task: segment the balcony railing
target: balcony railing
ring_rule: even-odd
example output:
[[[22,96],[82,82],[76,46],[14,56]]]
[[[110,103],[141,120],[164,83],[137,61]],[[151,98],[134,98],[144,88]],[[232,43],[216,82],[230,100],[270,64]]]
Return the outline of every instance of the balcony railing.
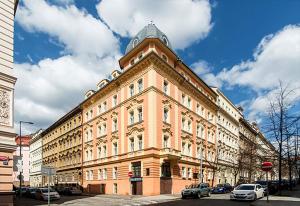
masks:
[[[164,148],[160,150],[160,155],[164,157],[167,157],[169,159],[181,159],[181,152],[178,150],[171,148]]]

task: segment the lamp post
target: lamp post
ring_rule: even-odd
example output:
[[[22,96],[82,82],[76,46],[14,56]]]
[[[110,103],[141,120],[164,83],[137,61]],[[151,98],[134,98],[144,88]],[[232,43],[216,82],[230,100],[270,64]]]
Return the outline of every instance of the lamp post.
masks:
[[[21,154],[19,154],[21,159],[21,163],[23,166],[22,151],[22,133],[21,135],[22,129],[21,130],[22,126],[22,122],[24,124],[32,124],[30,125],[34,124],[31,122],[23,121],[19,121],[20,129],[19,144],[19,149],[20,147],[19,153]],[[22,195],[21,189],[22,183],[22,170],[23,168],[21,167],[19,175],[19,197],[23,196]]]

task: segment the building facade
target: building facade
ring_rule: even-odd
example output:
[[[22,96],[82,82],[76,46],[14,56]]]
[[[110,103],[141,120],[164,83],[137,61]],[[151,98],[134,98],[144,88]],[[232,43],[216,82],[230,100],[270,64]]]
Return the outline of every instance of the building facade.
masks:
[[[22,136],[21,139],[19,135],[15,138],[15,142],[17,146],[16,152],[15,150],[13,154],[15,156],[20,156],[20,142],[21,144],[21,148],[22,164],[23,162],[22,169],[22,176],[23,176],[21,184],[23,185],[21,186],[29,186],[29,179],[30,161],[29,153],[30,149],[29,146],[32,136],[30,135],[26,135],[28,136]],[[13,174],[13,182],[14,186],[18,187],[20,186],[19,175],[20,174],[18,171],[14,171]]]
[[[46,166],[50,166],[56,168],[56,176],[54,176],[48,180],[45,175],[42,180],[42,185],[44,186],[49,184],[52,185],[67,185],[71,184],[76,185],[81,184],[81,167],[82,159],[81,161],[82,141],[82,129],[81,125],[82,121],[81,115],[81,111],[80,107],[76,107],[71,111],[41,133],[42,139],[42,151],[43,159],[42,164]]]
[[[16,135],[14,129],[14,103],[14,86],[16,82],[16,78],[13,74],[13,48],[14,26],[14,11],[16,7],[16,2],[13,0],[0,0],[0,14],[1,18],[0,23],[0,198],[3,203],[8,204],[12,204],[13,200],[12,195],[13,195],[12,191],[13,187],[12,183],[13,181],[12,177],[13,167],[13,153],[16,148],[15,139]]]
[[[29,149],[30,153],[29,155],[30,159],[30,168],[29,172],[30,186],[33,187],[41,187],[42,185],[42,175],[41,171],[42,161],[42,139],[41,132],[44,130],[40,129],[33,135],[31,140],[30,143]]]
[[[218,111],[217,122],[217,126],[218,130],[217,135],[217,161],[218,165],[217,172],[217,183],[230,183],[231,185],[235,185],[237,181],[238,177],[238,170],[237,166],[238,162],[239,144],[239,122],[241,117],[241,113],[229,99],[218,89],[214,87],[214,89],[218,94],[218,98],[217,103],[219,107]]]
[[[163,33],[153,24],[148,24],[129,42],[124,56],[119,60],[120,70],[114,70],[111,74],[109,79],[103,79],[96,85],[96,89],[87,91],[84,100],[75,108],[41,133],[43,144],[43,165],[54,166],[58,174],[48,183],[52,185],[63,184],[80,184],[85,192],[99,194],[150,195],[178,193],[187,185],[200,182],[207,182],[212,186],[218,183],[223,183],[227,182],[233,185],[239,180],[253,176],[253,172],[246,171],[250,168],[248,158],[241,158],[241,150],[247,151],[248,142],[256,144],[258,131],[244,119],[241,112],[216,88],[211,88],[194,73],[174,52],[167,36]],[[47,185],[49,180],[42,180]]]

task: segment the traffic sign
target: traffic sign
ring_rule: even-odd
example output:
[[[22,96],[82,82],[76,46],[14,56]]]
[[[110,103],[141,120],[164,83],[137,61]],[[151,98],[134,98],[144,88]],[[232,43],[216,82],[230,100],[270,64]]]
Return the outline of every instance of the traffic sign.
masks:
[[[133,172],[131,171],[129,171],[128,174],[129,177],[132,177],[133,176]]]
[[[273,166],[274,165],[270,162],[263,162],[261,166],[261,168],[262,170],[267,172],[268,171],[272,170]]]

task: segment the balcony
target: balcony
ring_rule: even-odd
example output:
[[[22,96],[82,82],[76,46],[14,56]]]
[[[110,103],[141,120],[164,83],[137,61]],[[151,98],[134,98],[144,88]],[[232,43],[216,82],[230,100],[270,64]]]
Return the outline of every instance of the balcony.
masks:
[[[178,150],[177,150],[170,148],[164,148],[160,150],[160,156],[165,158],[168,159],[173,160],[171,159],[177,160],[181,159],[181,152]]]

